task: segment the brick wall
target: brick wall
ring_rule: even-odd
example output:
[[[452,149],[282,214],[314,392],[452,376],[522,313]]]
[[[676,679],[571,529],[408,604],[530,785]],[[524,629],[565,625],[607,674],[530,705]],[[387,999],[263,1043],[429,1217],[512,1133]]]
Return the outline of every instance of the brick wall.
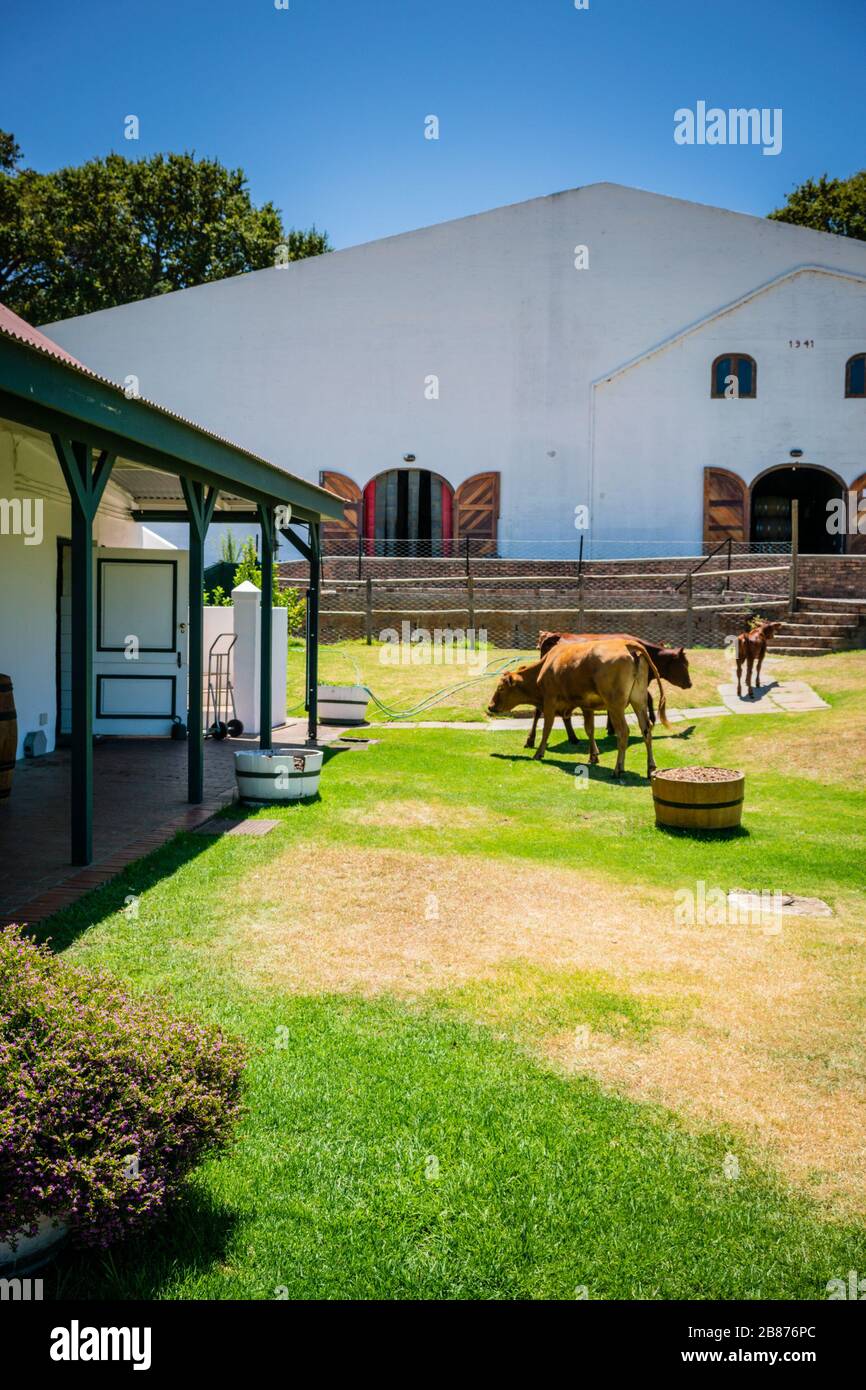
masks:
[[[866,554],[845,556],[800,556],[798,593],[809,597],[866,599]]]

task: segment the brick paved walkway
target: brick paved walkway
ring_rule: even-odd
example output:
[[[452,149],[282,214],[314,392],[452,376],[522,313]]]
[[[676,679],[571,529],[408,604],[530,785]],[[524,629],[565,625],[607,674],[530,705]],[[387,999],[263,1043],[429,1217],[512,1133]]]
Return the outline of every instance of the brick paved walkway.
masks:
[[[205,741],[205,802],[191,807],[186,800],[187,745],[170,739],[109,739],[94,746],[94,863],[79,869],[69,863],[69,755],[66,749],[16,765],[11,798],[0,803],[0,922],[38,922],[119,873],[126,865],[157,848],[180,829],[193,829],[235,798],[234,753],[257,745],[257,739]],[[297,721],[273,732],[275,744],[304,744],[306,725]],[[322,742],[339,736],[337,729],[320,730]]]

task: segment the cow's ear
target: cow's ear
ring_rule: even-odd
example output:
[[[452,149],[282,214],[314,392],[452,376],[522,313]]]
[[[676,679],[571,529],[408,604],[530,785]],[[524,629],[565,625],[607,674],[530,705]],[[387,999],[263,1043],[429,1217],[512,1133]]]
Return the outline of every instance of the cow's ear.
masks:
[[[681,646],[677,651],[677,655],[682,658],[685,654],[685,648]]]

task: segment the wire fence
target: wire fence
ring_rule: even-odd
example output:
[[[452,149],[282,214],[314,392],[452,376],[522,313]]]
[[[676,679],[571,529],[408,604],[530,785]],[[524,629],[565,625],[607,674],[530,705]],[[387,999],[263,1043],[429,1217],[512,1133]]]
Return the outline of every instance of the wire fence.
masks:
[[[624,631],[653,640],[678,645],[720,645],[729,633],[740,630],[749,616],[785,617],[795,603],[796,561],[791,556],[763,553],[740,556],[691,557],[687,562],[661,558],[652,561],[586,562],[576,569],[557,564],[508,566],[506,571],[480,563],[468,572],[366,573],[360,577],[324,576],[320,599],[320,638],[324,643],[352,639],[373,642],[429,640],[460,644],[465,638],[497,648],[534,648],[540,631]]]
[[[585,533],[568,540],[490,538],[474,535],[439,539],[364,537],[329,533],[324,546],[327,560],[354,561],[362,572],[365,561],[401,560],[414,561],[447,562],[468,569],[477,561],[561,561],[572,565],[597,560],[673,558],[689,558],[695,555],[695,541],[659,537],[642,539],[607,537],[594,538]],[[775,541],[732,541],[733,554],[790,554],[790,543]],[[708,543],[697,550],[699,555],[706,555],[714,546]]]

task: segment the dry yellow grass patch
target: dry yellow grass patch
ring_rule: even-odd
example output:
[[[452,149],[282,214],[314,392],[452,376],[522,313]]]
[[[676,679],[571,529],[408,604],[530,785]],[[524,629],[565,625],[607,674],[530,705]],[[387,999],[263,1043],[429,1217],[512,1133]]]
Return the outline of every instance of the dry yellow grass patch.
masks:
[[[665,1007],[671,998],[690,1001],[687,1021],[658,1026],[642,1037],[576,1030],[543,1039],[539,1049],[557,1067],[590,1074],[631,1097],[662,1102],[696,1125],[726,1124],[766,1150],[789,1175],[859,1211],[866,1210],[866,1088],[860,1006],[866,981],[866,938],[847,911],[836,919],[787,919],[779,936],[755,928],[675,925],[673,892],[640,885],[633,891],[600,875],[507,861],[429,856],[394,851],[297,846],[279,860],[250,872],[232,897],[256,905],[228,931],[222,946],[246,980],[299,992],[391,993],[410,998],[498,975],[509,963],[524,962],[552,972],[599,972],[619,990]]]
[[[361,808],[348,808],[342,812],[342,818],[348,820],[379,828],[412,829],[447,829],[485,822],[489,819],[484,809],[468,806],[459,806],[434,800],[386,799]]]

